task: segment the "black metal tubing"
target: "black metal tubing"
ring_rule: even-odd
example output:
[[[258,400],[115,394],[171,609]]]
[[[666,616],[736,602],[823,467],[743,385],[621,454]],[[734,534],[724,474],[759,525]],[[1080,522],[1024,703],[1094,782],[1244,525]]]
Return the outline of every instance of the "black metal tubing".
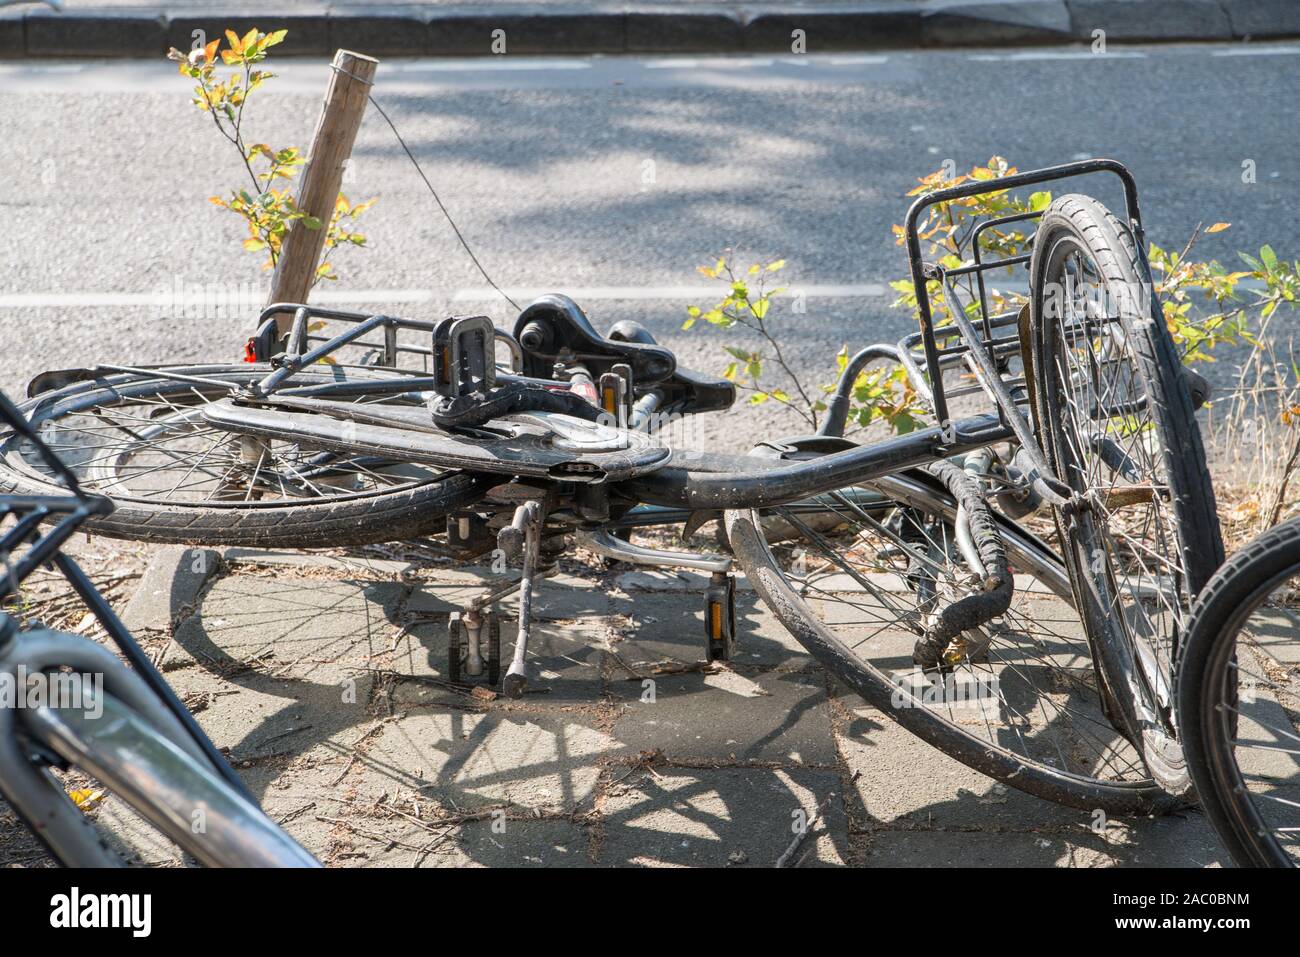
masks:
[[[687,451],[675,454],[663,468],[620,484],[619,491],[647,504],[705,509],[755,508],[783,504],[990,445],[1014,435],[992,415],[982,415],[952,423],[948,428],[933,427],[808,460],[790,462],[741,456],[721,456]]]
[[[928,208],[938,203],[1100,172],[1110,172],[1119,177],[1124,189],[1128,220],[1139,248],[1145,249],[1145,237],[1141,222],[1135,181],[1127,168],[1117,161],[1109,159],[1091,159],[1015,174],[992,180],[973,181],[944,189],[917,198],[909,209],[905,221],[905,232],[909,266],[917,297],[921,331],[927,368],[933,391],[935,416],[942,423],[948,420],[949,412],[942,382],[933,317],[926,285],[931,276],[921,254],[918,224],[921,214]],[[987,263],[981,268],[996,268],[997,263]]]
[[[902,363],[899,347],[883,344],[875,344],[862,349],[849,360],[839,379],[834,393],[828,403],[825,418],[817,434],[826,436],[843,437],[851,401],[853,386],[864,367],[870,362],[877,359],[889,359]]]
[[[6,396],[0,393],[0,421],[31,442],[43,461],[64,481],[70,492],[65,496],[0,496],[0,520],[11,514],[17,517],[15,524],[0,537],[0,552],[6,568],[0,570],[0,601],[15,594],[20,583],[37,568],[51,561],[61,572],[89,610],[101,624],[128,662],[181,724],[210,761],[215,771],[244,797],[256,803],[245,784],[204,733],[84,571],[60,549],[88,517],[108,515],[115,509],[111,499],[82,492],[74,475],[39,437],[24,417]],[[30,547],[16,560],[10,560],[14,549],[26,544]],[[41,524],[58,516],[51,528]]]
[[[70,557],[60,552],[52,560],[88,608],[93,613],[133,668],[186,730],[211,763],[215,771],[240,794],[256,804],[256,800],[242,780],[202,730],[192,715],[180,700],[85,573]]]

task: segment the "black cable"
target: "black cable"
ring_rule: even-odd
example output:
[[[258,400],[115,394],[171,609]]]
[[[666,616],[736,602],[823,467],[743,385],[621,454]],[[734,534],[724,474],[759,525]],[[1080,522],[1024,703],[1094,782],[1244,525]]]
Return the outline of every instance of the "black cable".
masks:
[[[498,293],[516,310],[520,310],[519,305],[498,286],[475,255],[449,212],[445,206],[415,157],[391,119],[371,94],[367,93],[368,100],[385,120],[432,195],[466,253],[490,286]]]

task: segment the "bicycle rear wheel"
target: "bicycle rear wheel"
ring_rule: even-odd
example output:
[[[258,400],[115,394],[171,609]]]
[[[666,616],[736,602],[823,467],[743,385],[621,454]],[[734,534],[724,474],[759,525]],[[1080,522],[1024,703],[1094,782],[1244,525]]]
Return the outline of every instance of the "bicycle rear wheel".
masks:
[[[1263,534],[1234,555],[1207,584],[1192,611],[1190,627],[1180,665],[1177,688],[1183,742],[1190,772],[1207,815],[1238,866],[1293,867],[1300,865],[1300,664],[1300,520],[1292,520]]]
[[[149,372],[110,375],[38,395],[20,408],[43,439],[77,477],[84,490],[113,499],[117,509],[110,515],[87,522],[87,530],[107,536],[153,542],[269,547],[324,547],[367,544],[415,537],[439,530],[446,512],[477,501],[485,484],[467,473],[435,469],[395,460],[324,452],[299,443],[257,440],[213,428],[202,419],[202,407],[266,376],[268,365],[241,364],[226,366],[172,367],[161,371],[184,379]],[[0,433],[0,494],[50,494],[64,491],[31,443],[11,433]],[[417,400],[378,392],[399,373],[318,366],[295,375],[295,385],[345,388],[374,381],[377,394],[348,395],[356,402]]]
[[[823,665],[871,705],[955,759],[1010,786],[1072,807],[1116,813],[1148,813],[1171,805],[1166,795],[1148,779],[1137,751],[1115,731],[1103,713],[1087,637],[1072,610],[1068,574],[1047,546],[1006,518],[995,518],[1017,584],[1011,607],[1001,618],[962,634],[951,647],[944,673],[913,668],[912,648],[938,603],[950,602],[978,587],[956,535],[957,502],[927,475],[911,472],[872,481],[870,489],[843,489],[817,498],[819,517],[813,522],[804,504],[773,508],[764,515],[750,509],[726,513],[731,547],[756,589],[779,619]],[[838,517],[839,526],[827,532],[826,515]]]
[[[1036,422],[1046,457],[1057,479],[1073,490],[1076,509],[1070,514],[1056,513],[1057,527],[1081,612],[1118,712],[1111,717],[1140,746],[1151,776],[1172,793],[1186,792],[1190,783],[1178,736],[1172,684],[1190,603],[1224,558],[1212,486],[1190,395],[1143,257],[1128,230],[1100,204],[1086,196],[1068,195],[1055,200],[1042,217],[1035,235],[1031,265],[1031,331]]]

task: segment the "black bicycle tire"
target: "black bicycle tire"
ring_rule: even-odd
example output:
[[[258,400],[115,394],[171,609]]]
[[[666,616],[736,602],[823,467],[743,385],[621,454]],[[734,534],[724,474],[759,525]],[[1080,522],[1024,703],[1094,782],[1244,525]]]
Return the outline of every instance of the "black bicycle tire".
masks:
[[[314,502],[308,499],[288,506],[230,503],[187,506],[179,503],[164,506],[126,497],[112,497],[116,507],[112,514],[87,521],[85,530],[105,536],[161,544],[193,544],[271,548],[311,548],[364,545],[419,537],[440,530],[446,513],[476,502],[490,483],[485,478],[459,471],[434,481],[391,491],[363,492],[345,500]],[[37,396],[19,407],[26,416],[59,403],[88,402],[95,394],[107,397],[143,393],[173,382],[180,391],[186,384],[144,372],[75,383]],[[14,436],[8,435],[0,445],[0,494],[56,494],[66,491],[52,479],[44,482],[10,464]],[[233,364],[225,368],[178,366],[169,371],[231,381],[250,381],[270,372],[268,365]],[[312,378],[312,372],[303,372],[299,377]],[[350,369],[348,375],[363,375]]]
[[[858,658],[818,617],[780,575],[755,510],[735,510],[726,512],[727,533],[734,553],[751,583],[770,610],[819,663],[871,705],[926,742],[969,767],[1004,784],[1048,800],[1087,811],[1101,810],[1109,814],[1160,814],[1181,806],[1183,802],[1170,796],[1152,782],[1108,783],[1025,762],[1005,751],[995,749],[925,708],[897,708],[891,702],[897,686],[872,663]],[[1034,549],[1059,566],[1061,560],[1045,544],[1010,519],[994,513],[1004,533],[1017,536],[1019,548]],[[905,472],[898,476],[924,484],[937,499],[949,497],[933,481],[917,472]]]
[[[1178,673],[1177,691],[1185,751],[1192,778],[1208,818],[1237,865],[1253,867],[1297,867],[1297,863],[1267,831],[1267,825],[1245,794],[1245,785],[1231,747],[1232,732],[1228,715],[1218,711],[1223,682],[1229,681],[1228,661],[1233,657],[1238,633],[1258,606],[1285,580],[1300,575],[1300,519],[1293,519],[1260,535],[1237,552],[1219,570],[1198,596]]]
[[[1130,231],[1100,203],[1087,196],[1072,194],[1055,199],[1038,222],[1030,266],[1031,286],[1040,290],[1055,229],[1065,231],[1088,250],[1108,283],[1130,284],[1131,289],[1146,283],[1151,292],[1151,322],[1136,325],[1128,315],[1124,333],[1130,338],[1151,406],[1152,418],[1160,432],[1165,471],[1170,485],[1178,542],[1191,596],[1195,596],[1223,561],[1223,547],[1213,489],[1190,393],[1181,374],[1182,365],[1162,318],[1163,313]],[[1183,791],[1191,785],[1184,758],[1154,754],[1146,745],[1136,705],[1119,691],[1134,684],[1127,653],[1084,587],[1084,574],[1073,547],[1063,551],[1086,626],[1095,645],[1103,679],[1115,695],[1133,738],[1158,779],[1170,790]],[[1035,395],[1043,445],[1050,466],[1055,468],[1052,430],[1056,427],[1051,388],[1044,379],[1045,357],[1049,354],[1040,296],[1031,296],[1031,332],[1034,355]],[[1062,542],[1071,541],[1057,514],[1058,533]],[[1170,649],[1171,661],[1176,673],[1178,648]]]

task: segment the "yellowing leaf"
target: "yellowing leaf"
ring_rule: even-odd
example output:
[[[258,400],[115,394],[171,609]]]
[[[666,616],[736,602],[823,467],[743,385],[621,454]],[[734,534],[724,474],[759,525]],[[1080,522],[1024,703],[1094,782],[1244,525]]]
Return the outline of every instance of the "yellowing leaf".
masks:
[[[105,792],[101,789],[75,789],[67,793],[69,797],[77,807],[83,811],[87,811],[104,798]]]
[[[1231,224],[1223,222],[1218,222],[1207,228],[1205,233],[1215,233],[1220,232],[1229,228]]]

